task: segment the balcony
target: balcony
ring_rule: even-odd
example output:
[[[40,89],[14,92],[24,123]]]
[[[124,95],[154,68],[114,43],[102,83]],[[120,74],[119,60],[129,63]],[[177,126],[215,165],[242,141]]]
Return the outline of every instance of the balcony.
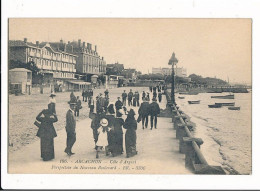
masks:
[[[29,56],[35,56],[35,52],[30,51],[29,54]]]
[[[43,58],[47,59],[51,59],[51,56],[49,55],[43,55]]]
[[[36,53],[36,57],[40,58],[41,56],[41,54],[40,53]]]
[[[65,62],[69,62],[69,60],[65,58],[62,58],[62,61]]]

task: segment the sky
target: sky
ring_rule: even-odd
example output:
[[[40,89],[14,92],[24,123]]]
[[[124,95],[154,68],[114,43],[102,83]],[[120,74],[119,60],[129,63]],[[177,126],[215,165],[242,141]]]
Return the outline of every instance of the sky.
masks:
[[[118,62],[124,64],[126,68],[135,68],[143,73],[152,72],[152,67],[169,67],[168,62],[173,52],[174,52],[179,62],[176,66],[186,68],[188,75],[193,73],[206,77],[215,77],[233,82],[251,84],[251,19],[145,19],[114,19],[110,18],[82,19],[77,18],[71,19],[42,19],[38,18],[32,19],[14,19],[9,19],[9,40],[22,40],[26,37],[30,42],[43,41],[51,42],[60,40],[69,41],[80,39],[93,45],[97,45],[97,50],[100,56],[104,56],[105,60],[107,64]]]

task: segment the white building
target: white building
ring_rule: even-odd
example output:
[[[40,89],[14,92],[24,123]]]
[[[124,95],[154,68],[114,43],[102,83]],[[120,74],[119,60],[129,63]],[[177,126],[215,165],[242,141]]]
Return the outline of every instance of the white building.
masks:
[[[172,71],[172,68],[163,68],[159,67],[161,68],[152,68],[152,74],[158,74],[167,75],[171,75]],[[181,67],[176,67],[178,68],[174,68],[175,75],[179,77],[187,77],[187,70],[185,68]]]

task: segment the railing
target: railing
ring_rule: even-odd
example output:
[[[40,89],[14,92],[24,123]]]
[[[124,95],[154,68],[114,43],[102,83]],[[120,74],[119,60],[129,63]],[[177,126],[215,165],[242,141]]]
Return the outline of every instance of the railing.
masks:
[[[180,109],[179,111],[179,107],[175,105],[171,102],[171,98],[169,93],[166,91],[165,93],[167,101],[167,107],[170,108],[172,115],[172,120],[174,124],[174,129],[176,129],[176,137],[179,141],[179,152],[185,154],[185,167],[191,170],[196,174],[226,174],[222,167],[220,166],[213,166],[209,165],[202,153],[199,147],[203,144],[203,140],[200,138],[195,138],[190,131],[193,130],[193,126],[189,123],[188,118]]]

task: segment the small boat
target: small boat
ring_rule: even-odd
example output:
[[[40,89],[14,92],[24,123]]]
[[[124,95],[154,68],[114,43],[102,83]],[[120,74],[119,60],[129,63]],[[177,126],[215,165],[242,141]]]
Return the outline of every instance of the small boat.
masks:
[[[198,95],[198,92],[179,92],[179,94],[184,95]]]
[[[219,96],[211,96],[211,98],[225,99],[234,99],[234,94],[229,94],[231,95]]]
[[[196,101],[188,101],[189,104],[200,104],[200,100]]]
[[[179,99],[184,99],[186,98],[182,96],[178,96]]]
[[[228,107],[229,110],[240,110],[240,107]]]
[[[231,103],[215,103],[216,105],[229,106],[234,106],[236,104],[233,102]]]
[[[212,105],[208,105],[209,108],[221,108],[223,106],[220,104],[216,105],[218,104],[214,104]]]

